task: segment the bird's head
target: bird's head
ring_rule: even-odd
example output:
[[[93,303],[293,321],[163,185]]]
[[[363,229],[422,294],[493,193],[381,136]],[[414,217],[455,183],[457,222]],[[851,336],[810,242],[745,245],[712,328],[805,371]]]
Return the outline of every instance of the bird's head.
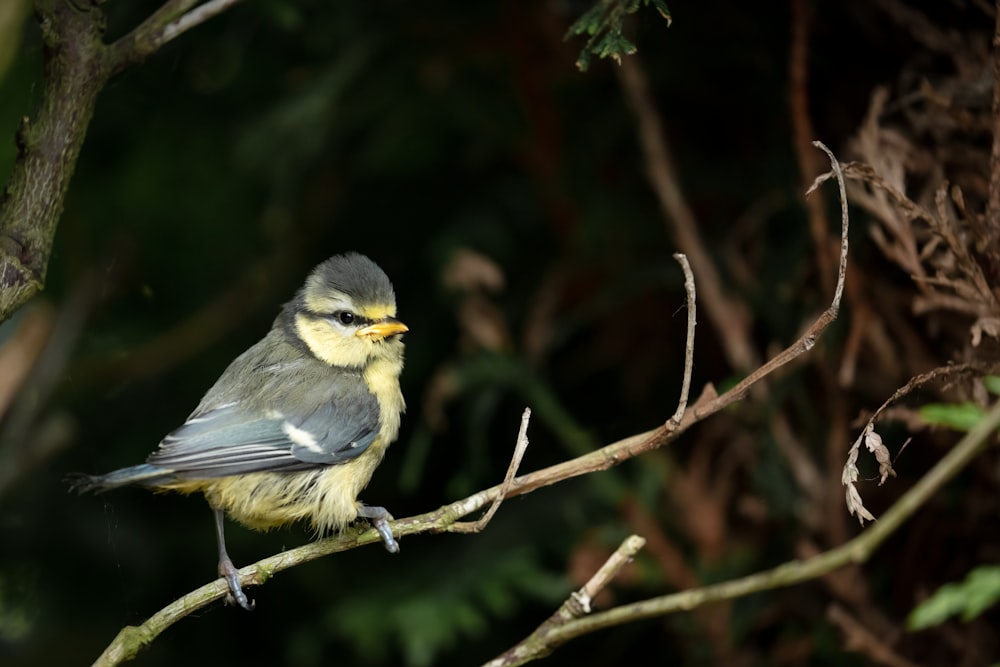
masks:
[[[335,256],[317,266],[310,275],[292,303],[291,326],[295,334],[317,358],[331,365],[345,367],[362,367],[374,360],[386,357],[402,357],[401,335],[409,328],[397,319],[394,290],[386,274],[371,260],[360,254],[350,253]]]

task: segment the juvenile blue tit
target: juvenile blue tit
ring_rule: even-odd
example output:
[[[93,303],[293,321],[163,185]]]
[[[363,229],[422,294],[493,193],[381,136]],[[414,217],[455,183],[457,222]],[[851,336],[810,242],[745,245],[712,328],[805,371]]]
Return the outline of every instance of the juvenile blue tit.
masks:
[[[394,290],[385,273],[367,257],[352,253],[332,257],[315,268],[293,300],[285,305],[267,335],[232,362],[185,422],[164,438],[145,464],[117,470],[104,475],[77,475],[72,481],[75,490],[99,492],[131,484],[180,493],[203,492],[214,513],[219,555],[219,574],[228,582],[229,600],[248,610],[254,607],[243,592],[224,544],[224,513],[253,529],[266,529],[306,519],[318,533],[340,530],[359,516],[371,520],[390,553],[399,550],[387,522],[392,518],[384,508],[362,505],[357,498],[398,433],[404,401],[399,384],[404,348],[401,336],[409,328],[397,319]]]

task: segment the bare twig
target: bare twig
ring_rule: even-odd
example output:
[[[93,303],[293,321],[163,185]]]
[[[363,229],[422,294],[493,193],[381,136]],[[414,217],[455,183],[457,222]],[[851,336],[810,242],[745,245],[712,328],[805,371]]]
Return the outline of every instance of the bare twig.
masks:
[[[993,66],[994,82],[992,108],[992,131],[993,139],[990,160],[990,173],[986,217],[989,240],[993,245],[1000,241],[1000,0],[997,0],[996,9],[995,28],[993,42],[994,51]]]
[[[488,509],[481,518],[473,522],[457,522],[448,527],[448,532],[465,533],[474,533],[482,531],[490,521],[509,492],[529,443],[527,435],[527,431],[531,415],[530,407],[526,407],[522,415],[520,428],[515,445],[515,449],[504,479],[499,491]]]
[[[143,61],[167,43],[180,35],[237,4],[241,0],[209,0],[202,5],[200,0],[168,0],[156,11],[130,32],[118,40],[110,47],[114,70],[119,71],[132,64]]]
[[[45,46],[44,79],[36,112],[31,117],[23,116],[15,141],[19,152],[0,199],[0,321],[4,321],[44,287],[51,250],[69,186],[99,93],[113,75],[154,53],[167,41],[229,7],[239,0],[212,0],[189,12],[200,0],[168,0],[141,25],[109,47],[103,43],[105,19],[100,2],[67,2],[63,0],[34,0]]]
[[[676,411],[666,424],[675,429],[680,423],[687,407],[693,364],[694,339],[696,324],[696,290],[693,273],[686,256],[682,253],[675,253],[673,256],[681,266],[685,276],[685,288],[687,296],[687,307],[688,313],[685,352],[685,362],[680,397]]]
[[[895,652],[885,639],[877,634],[868,626],[839,605],[833,604],[828,608],[827,617],[830,622],[840,627],[845,637],[845,648],[849,651],[859,652],[868,657],[872,662],[889,667],[917,667],[915,663],[911,662]]]
[[[63,378],[69,359],[95,300],[99,287],[97,279],[92,275],[86,275],[77,285],[60,308],[53,321],[48,322],[43,338],[42,347],[30,371],[0,424],[0,499],[13,487],[18,479],[69,444],[71,440],[73,420],[65,415],[45,413],[52,395]]]
[[[709,386],[673,429],[666,424],[657,429],[634,435],[578,457],[513,479],[507,483],[489,488],[429,513],[396,521],[392,525],[393,534],[400,537],[416,533],[446,531],[450,525],[493,502],[501,496],[508,498],[525,494],[543,487],[578,476],[613,467],[642,453],[661,447],[676,438],[694,424],[741,400],[754,385],[775,370],[813,348],[817,339],[837,316],[839,299],[835,298],[834,303],[789,347],[720,396]],[[132,657],[173,623],[225,596],[228,590],[226,583],[220,579],[205,585],[162,609],[140,626],[123,628],[97,664],[110,665]],[[376,530],[370,529],[360,533],[349,532],[315,542],[260,561],[239,571],[241,585],[245,587],[261,584],[275,573],[335,552],[382,541]],[[845,212],[842,228],[842,254],[846,255],[848,222]],[[841,294],[845,273],[843,260],[838,279],[837,294]]]
[[[241,1],[239,0],[210,0],[204,4],[198,6],[164,27],[160,35],[159,45],[161,46],[190,29],[221,13]]]
[[[616,550],[583,587],[573,593],[553,615],[542,624],[530,635],[521,642],[491,661],[485,663],[484,667],[506,667],[522,664],[551,652],[551,647],[546,638],[552,631],[568,622],[591,612],[591,602],[597,594],[605,588],[632,559],[646,542],[641,536],[631,535]]]
[[[789,104],[794,148],[803,182],[807,183],[815,177],[819,170],[818,157],[811,148],[811,140],[815,135],[809,111],[808,59],[809,51],[810,27],[809,3],[804,0],[791,0],[791,33],[789,53]],[[830,254],[829,222],[827,217],[825,203],[822,197],[807,197],[805,201],[815,252],[819,277],[824,290],[830,290],[833,275]]]
[[[610,610],[571,620],[552,628],[545,637],[545,644],[537,646],[535,653],[517,662],[500,663],[506,666],[520,665],[545,655],[570,639],[602,629],[640,620],[698,608],[706,604],[745,596],[752,593],[784,587],[815,579],[848,564],[866,562],[875,550],[941,488],[987,446],[1000,426],[1000,402],[998,402],[972,430],[883,515],[882,519],[845,544],[810,559],[790,561],[770,570],[722,583],[620,606]]]
[[[814,141],[813,145],[825,152],[830,160],[833,173],[836,177],[839,189],[842,221],[842,233],[840,259],[838,270],[838,279],[831,308],[835,310],[839,308],[844,289],[848,252],[848,207],[846,191],[843,174],[839,163],[831,151],[822,142]],[[819,177],[807,191],[807,196],[817,189],[819,185],[829,177],[829,173]]]
[[[730,297],[722,284],[722,280],[702,242],[698,231],[699,225],[680,187],[676,169],[657,110],[650,94],[648,82],[638,57],[634,56],[623,60],[620,67],[616,68],[623,91],[637,119],[639,142],[642,149],[651,186],[660,204],[663,214],[669,221],[678,247],[689,259],[699,281],[699,287],[706,312],[720,339],[729,363],[738,371],[748,371],[757,365],[758,357],[751,344],[750,329],[751,318],[743,303]]]
[[[846,489],[846,499],[848,510],[857,516],[863,526],[865,520],[874,521],[875,517],[864,506],[855,484],[859,477],[859,472],[856,464],[862,443],[877,457],[880,467],[881,485],[888,475],[895,475],[889,458],[888,451],[875,430],[875,422],[889,407],[908,394],[929,384],[950,381],[960,377],[977,376],[1000,373],[1000,363],[968,363],[940,367],[911,378],[904,386],[897,389],[871,416],[850,449],[842,473],[842,482]]]
[[[618,548],[584,586],[572,595],[563,606],[566,613],[574,617],[591,612],[591,603],[631,560],[645,544],[645,539],[637,535],[630,535]]]

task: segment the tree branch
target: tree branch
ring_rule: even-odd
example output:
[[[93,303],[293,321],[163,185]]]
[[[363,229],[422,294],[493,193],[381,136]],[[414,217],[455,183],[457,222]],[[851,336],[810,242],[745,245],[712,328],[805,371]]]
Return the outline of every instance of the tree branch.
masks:
[[[645,544],[645,539],[636,535],[630,535],[582,588],[572,594],[552,616],[523,641],[484,665],[484,667],[504,667],[521,664],[548,654],[552,649],[547,639],[551,632],[571,621],[591,612],[591,602],[597,594],[605,588],[632,559]]]
[[[213,0],[193,9],[200,0],[168,0],[141,25],[110,47],[103,44],[104,16],[100,8],[102,1],[34,0],[44,45],[43,86],[35,118],[23,117],[15,138],[18,154],[0,201],[0,322],[5,321],[44,286],[51,249],[69,187],[99,93],[114,74],[152,54],[166,42],[235,4],[238,0]]]
[[[560,645],[572,639],[598,630],[639,620],[697,608],[706,604],[740,597],[762,591],[785,587],[814,579],[849,564],[866,562],[873,552],[927,501],[987,446],[1000,426],[1000,401],[998,401],[982,420],[946,455],[884,514],[881,520],[845,544],[804,561],[790,561],[772,569],[722,583],[676,593],[625,605],[585,617],[570,620],[551,628],[532,655],[519,656],[518,660],[499,663],[509,667],[520,665],[547,654]]]
[[[111,47],[116,72],[142,61],[167,43],[185,32],[230,8],[242,0],[209,0],[203,4],[199,4],[203,0],[168,0],[155,12],[129,33],[118,40]]]
[[[675,426],[670,419],[659,428],[629,437],[578,457],[504,482],[428,513],[396,521],[391,524],[393,534],[399,537],[426,532],[445,532],[462,518],[495,502],[502,497],[507,498],[525,494],[543,487],[578,476],[610,468],[638,455],[665,445],[696,423],[742,399],[751,387],[778,368],[813,348],[817,339],[837,316],[846,268],[848,220],[845,205],[842,226],[842,256],[833,303],[792,345],[720,396],[709,386]],[[162,609],[140,626],[123,628],[95,665],[112,665],[131,658],[173,623],[217,600],[224,598],[228,591],[226,581],[219,579],[203,586]],[[242,587],[259,585],[278,572],[329,554],[382,540],[374,528],[360,532],[347,532],[287,551],[238,570]],[[836,175],[841,174],[834,159]]]
[[[750,343],[750,316],[743,303],[732,298],[725,289],[720,276],[700,237],[698,222],[680,187],[677,171],[641,62],[634,56],[623,60],[616,70],[624,94],[636,117],[640,146],[643,152],[648,178],[665,217],[670,223],[677,246],[688,257],[698,279],[707,315],[721,341],[728,360],[734,369],[745,373],[757,365],[758,357]]]
[[[491,505],[481,518],[474,522],[456,522],[449,527],[449,532],[464,533],[476,533],[482,531],[492,518],[509,492],[529,443],[527,431],[531,415],[531,409],[526,407],[522,415],[521,424],[517,438],[513,455],[503,482]]]
[[[990,169],[986,215],[986,220],[989,239],[994,244],[1000,242],[1000,0],[997,0],[995,11],[996,15],[993,42],[993,72],[994,80],[992,106],[993,135],[990,159]]]
[[[98,94],[111,75],[106,49],[102,43],[103,17],[98,8],[88,3],[78,7],[62,0],[37,0],[36,7],[44,44],[44,79],[38,111],[33,120],[24,117],[16,136],[18,155],[0,202],[0,322],[7,319],[44,285],[50,252],[69,186]]]
[[[681,266],[685,277],[684,283],[687,296],[687,308],[688,314],[685,353],[685,363],[680,396],[677,408],[675,412],[667,422],[675,429],[682,420],[687,407],[693,364],[694,339],[696,324],[696,290],[693,273],[686,256],[682,253],[674,253],[674,257]]]

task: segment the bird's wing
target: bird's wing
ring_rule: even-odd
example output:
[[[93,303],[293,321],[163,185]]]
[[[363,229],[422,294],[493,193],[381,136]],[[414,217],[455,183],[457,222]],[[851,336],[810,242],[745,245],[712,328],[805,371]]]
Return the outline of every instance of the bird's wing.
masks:
[[[294,471],[347,462],[363,453],[377,436],[379,425],[379,405],[362,381],[352,382],[342,381],[314,393],[323,394],[323,400],[308,406],[279,405],[263,410],[250,408],[242,401],[232,401],[207,410],[198,411],[163,440],[158,450],[147,459],[149,463],[166,468],[188,478],[226,476],[264,471]]]

